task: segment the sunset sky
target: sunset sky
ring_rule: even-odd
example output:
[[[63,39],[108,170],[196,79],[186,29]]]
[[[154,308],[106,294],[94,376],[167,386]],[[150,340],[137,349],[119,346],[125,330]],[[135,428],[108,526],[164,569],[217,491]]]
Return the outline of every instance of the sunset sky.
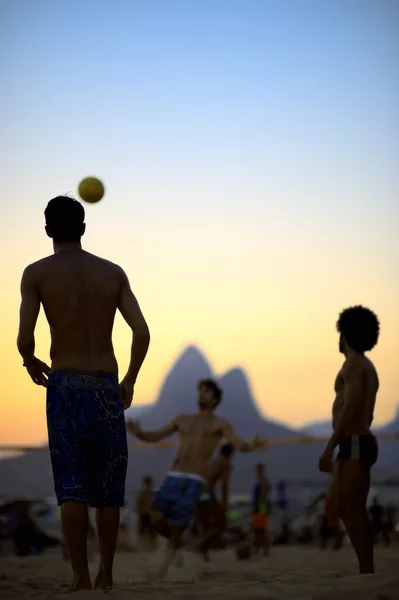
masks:
[[[380,343],[371,356],[380,372],[381,386],[375,415],[377,424],[392,418],[399,400],[399,201],[398,197],[399,171],[399,4],[391,0],[92,0],[2,0],[0,4],[0,43],[3,87],[0,116],[2,144],[2,278],[0,443],[38,443],[46,440],[45,391],[31,384],[16,349],[20,278],[25,265],[53,252],[44,230],[44,207],[53,196],[75,191],[80,180],[87,175],[99,176],[106,186],[106,197],[96,206],[85,205],[87,228],[83,247],[120,264],[127,272],[152,332],[151,348],[136,387],[135,403],[154,401],[167,370],[187,344],[198,344],[219,374],[236,365],[246,368],[257,403],[265,415],[297,427],[330,414],[335,375],[341,364],[335,322],[341,309],[360,302],[376,311],[381,321]],[[122,376],[129,360],[130,332],[120,317],[113,338]],[[48,361],[50,333],[42,313],[37,328],[37,356]]]

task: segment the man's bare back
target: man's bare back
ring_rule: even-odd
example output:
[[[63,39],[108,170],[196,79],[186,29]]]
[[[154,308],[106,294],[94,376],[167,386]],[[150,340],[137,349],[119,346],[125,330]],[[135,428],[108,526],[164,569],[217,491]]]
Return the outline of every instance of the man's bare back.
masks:
[[[132,400],[134,384],[148,348],[149,340],[148,328],[137,301],[131,289],[127,276],[119,266],[85,251],[78,245],[59,245],[54,254],[28,266],[24,272],[21,285],[22,298],[18,344],[21,354],[27,356],[28,371],[35,383],[42,385],[47,384],[41,372],[47,373],[45,364],[37,359],[32,360],[34,348],[33,334],[38,314],[42,303],[50,327],[51,341],[51,371],[86,372],[100,371],[117,373],[118,368],[112,342],[112,332],[116,310],[118,309],[134,333],[135,348],[132,354],[128,372],[121,383],[121,391],[124,408],[128,408]]]
[[[63,369],[68,370],[72,369],[89,371],[100,370],[111,372],[118,371],[112,343],[112,331],[116,310],[121,303],[123,286],[126,285],[126,277],[119,266],[80,249],[64,249],[31,265],[27,268],[27,273],[36,287],[39,301],[41,300],[50,327],[51,337],[51,346],[50,353],[53,370]]]

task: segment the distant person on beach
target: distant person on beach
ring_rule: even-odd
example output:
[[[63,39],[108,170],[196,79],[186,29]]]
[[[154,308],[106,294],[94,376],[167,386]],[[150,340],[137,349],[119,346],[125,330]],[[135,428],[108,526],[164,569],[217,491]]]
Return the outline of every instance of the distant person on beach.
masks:
[[[385,521],[386,525],[386,535],[387,539],[386,540],[388,546],[392,540],[392,536],[395,536],[396,531],[397,517],[397,512],[395,506],[390,502],[386,507],[385,514],[386,517]]]
[[[322,550],[326,549],[330,540],[333,540],[335,550],[339,550],[342,546],[344,534],[333,498],[327,493],[324,498],[324,511],[321,520],[320,534],[321,542],[321,548]]]
[[[151,523],[151,510],[153,499],[154,490],[153,487],[153,479],[149,476],[143,477],[143,484],[141,489],[138,493],[136,499],[137,534],[138,541],[144,541],[154,546],[155,538],[155,533]]]
[[[222,389],[212,380],[203,380],[198,383],[198,413],[177,416],[165,426],[155,431],[149,432],[142,431],[138,421],[128,421],[127,426],[129,432],[136,436],[139,440],[151,443],[157,442],[177,433],[179,437],[178,451],[172,467],[162,485],[155,494],[152,509],[152,525],[159,534],[169,539],[168,551],[157,575],[162,578],[166,573],[182,543],[182,536],[192,520],[200,498],[205,489],[208,464],[216,448],[222,439],[241,452],[255,451],[263,446],[263,442],[256,436],[249,444],[237,436],[229,422],[215,415],[214,411],[222,400]]]
[[[377,316],[370,310],[360,305],[345,309],[340,315],[337,324],[337,329],[340,335],[339,349],[345,356],[345,361],[335,381],[336,397],[333,406],[333,433],[319,461],[319,469],[324,472],[333,472],[333,455],[335,448],[339,448],[333,484],[339,513],[357,556],[360,574],[369,574],[374,572],[373,529],[367,510],[367,499],[370,487],[370,471],[378,457],[378,443],[370,428],[373,420],[375,404],[379,385],[377,372],[372,362],[365,356],[365,352],[369,351],[377,344],[380,326]]]
[[[126,275],[120,267],[83,250],[80,239],[85,232],[85,213],[82,205],[71,197],[59,196],[49,202],[45,211],[46,233],[53,240],[54,254],[28,266],[22,275],[20,320],[17,344],[25,368],[35,384],[47,387],[47,416],[49,443],[56,495],[61,508],[63,529],[73,572],[72,590],[91,588],[87,557],[88,505],[95,507],[101,559],[95,587],[108,590],[112,585],[112,569],[119,524],[119,509],[124,505],[125,483],[127,463],[127,446],[124,411],[131,405],[135,382],[149,346],[149,330]],[[130,365],[124,379],[118,384],[118,368],[112,345],[112,329],[117,308],[133,331]],[[49,324],[51,336],[51,368],[36,357],[34,332],[41,303]]]
[[[234,447],[230,444],[224,444],[220,449],[218,456],[210,460],[206,469],[205,482],[205,486],[204,491],[199,500],[195,514],[196,520],[202,531],[200,538],[197,544],[196,549],[201,552],[205,560],[209,562],[209,549],[212,545],[223,532],[226,526],[230,483],[231,465],[232,457],[234,453]],[[216,495],[216,484],[221,481],[221,496],[220,501]]]
[[[374,534],[374,543],[379,543],[381,535],[388,546],[389,544],[389,540],[385,515],[384,507],[380,503],[377,497],[374,497],[373,502],[369,510],[369,512],[373,528]]]
[[[255,469],[256,480],[253,491],[253,510],[251,524],[255,554],[259,554],[261,550],[266,557],[269,552],[269,548],[270,544],[268,530],[268,522],[270,510],[270,498],[269,500],[271,486],[268,478],[266,474],[266,469],[264,464],[258,463]]]

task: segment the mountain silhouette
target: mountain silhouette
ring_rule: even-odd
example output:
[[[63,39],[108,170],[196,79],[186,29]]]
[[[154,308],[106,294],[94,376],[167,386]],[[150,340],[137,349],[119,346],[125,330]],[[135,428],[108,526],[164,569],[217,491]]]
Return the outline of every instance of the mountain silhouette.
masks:
[[[179,414],[190,413],[196,411],[197,385],[199,380],[213,377],[211,368],[203,354],[194,346],[189,346],[181,355],[174,364],[167,374],[156,401],[144,414],[141,420],[142,428],[148,427],[155,428],[164,425],[174,417]]]
[[[147,405],[134,405],[127,412],[127,417],[139,418],[144,430],[152,430],[167,424],[175,415],[195,412],[197,408],[197,382],[205,378],[215,378],[223,389],[223,399],[217,410],[218,415],[229,420],[236,432],[245,439],[258,435],[267,438],[287,438],[304,434],[304,430],[296,431],[282,424],[263,418],[255,402],[245,370],[235,367],[219,377],[213,373],[211,366],[201,351],[194,346],[189,346],[182,353],[168,371],[155,403]],[[318,481],[322,484],[327,483],[327,476],[318,472],[318,458],[324,448],[324,443],[295,445],[272,445],[264,452],[245,454],[235,453],[232,477],[232,492],[248,493],[253,485],[255,463],[266,462],[271,481],[284,479],[290,482]],[[0,460],[0,477],[2,493],[32,497],[42,497],[54,495],[48,449],[9,459]],[[158,485],[172,464],[175,453],[175,448],[161,450],[149,445],[143,448],[135,448],[130,451],[126,488],[129,502],[140,485],[140,481],[143,476],[150,474]],[[398,476],[398,441],[388,441],[380,442],[380,455],[377,467],[373,469],[373,479],[393,475]],[[381,429],[382,433],[399,431],[399,410],[393,422]],[[129,435],[129,441],[134,442],[133,438]]]

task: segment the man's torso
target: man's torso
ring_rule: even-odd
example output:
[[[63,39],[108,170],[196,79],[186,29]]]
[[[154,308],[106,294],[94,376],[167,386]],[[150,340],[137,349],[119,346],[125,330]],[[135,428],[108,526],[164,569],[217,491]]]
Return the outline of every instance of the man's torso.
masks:
[[[335,383],[335,387],[336,397],[333,406],[333,429],[335,430],[341,414],[344,408],[345,396],[345,381],[343,372],[348,360],[354,361],[358,361],[362,378],[363,394],[363,401],[360,408],[352,417],[347,426],[346,435],[366,435],[370,434],[370,427],[373,420],[374,409],[378,387],[378,377],[374,365],[364,356],[353,356],[345,362],[337,376]]]
[[[184,473],[188,473],[197,474],[206,479],[207,475],[207,466],[221,438],[221,434],[220,419],[215,416],[207,417],[203,417],[200,415],[183,415],[178,418],[179,438],[179,445],[177,455],[172,467],[173,471],[178,471]]]
[[[41,301],[50,327],[52,370],[118,371],[112,344],[112,331],[115,314],[118,304],[122,281],[121,270],[114,264],[81,250],[63,250],[34,264],[36,281]]]

